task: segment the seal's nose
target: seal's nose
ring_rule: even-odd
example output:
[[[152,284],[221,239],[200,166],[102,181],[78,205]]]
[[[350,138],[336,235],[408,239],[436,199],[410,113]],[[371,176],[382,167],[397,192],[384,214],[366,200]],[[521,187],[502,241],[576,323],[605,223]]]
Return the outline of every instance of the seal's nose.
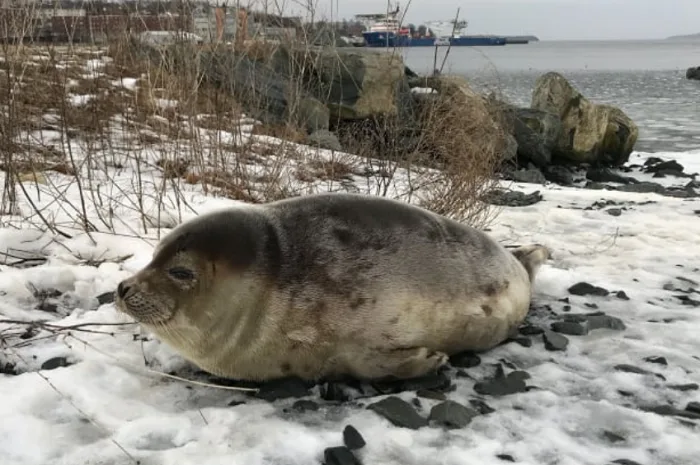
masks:
[[[123,281],[118,284],[117,291],[117,293],[120,298],[124,298],[130,288],[131,287],[123,283],[125,282]]]

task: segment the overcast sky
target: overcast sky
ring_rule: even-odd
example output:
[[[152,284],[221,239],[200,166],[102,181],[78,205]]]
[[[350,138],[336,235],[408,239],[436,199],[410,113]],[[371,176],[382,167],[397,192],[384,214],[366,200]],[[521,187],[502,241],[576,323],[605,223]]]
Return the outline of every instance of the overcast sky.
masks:
[[[461,7],[460,18],[470,21],[466,33],[481,34],[533,34],[544,40],[571,39],[629,39],[662,38],[673,35],[696,33],[700,32],[700,0],[411,0],[400,1],[401,10],[408,9],[404,22],[420,23],[425,20],[440,20],[453,18],[458,7]],[[351,19],[354,14],[386,11],[386,0],[314,0],[319,10],[323,9],[329,15],[332,1],[335,16]],[[284,0],[284,2],[305,3],[309,0]]]

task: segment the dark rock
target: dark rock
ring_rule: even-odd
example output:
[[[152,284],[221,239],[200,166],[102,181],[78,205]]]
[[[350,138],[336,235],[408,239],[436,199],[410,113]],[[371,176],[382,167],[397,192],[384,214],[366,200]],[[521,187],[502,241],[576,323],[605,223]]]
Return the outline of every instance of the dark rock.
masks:
[[[69,363],[66,357],[56,357],[48,360],[41,364],[41,370],[52,370],[61,367],[66,367],[71,365],[73,363]]]
[[[627,364],[619,364],[614,366],[614,369],[618,371],[643,375],[653,375],[663,380],[667,379],[663,375],[649,371],[639,367],[633,365]]]
[[[525,170],[525,169],[514,171],[511,175],[513,180],[517,182],[537,184],[546,184],[546,179],[542,172],[535,168]]]
[[[366,443],[364,439],[357,429],[351,425],[347,425],[343,431],[343,440],[346,447],[351,450],[355,450],[360,449],[366,445]]]
[[[227,406],[232,407],[238,406],[239,405],[243,405],[246,403],[245,401],[233,400],[227,404]]]
[[[604,168],[595,168],[591,167],[586,173],[586,178],[594,182],[601,183],[605,183],[610,182],[622,184],[634,184],[638,182],[637,180],[631,177],[624,176],[613,173],[610,169]]]
[[[626,397],[632,397],[634,394],[632,392],[623,390],[617,390],[617,391],[621,396]]]
[[[583,296],[590,295],[604,297],[609,295],[609,291],[601,287],[595,286],[589,283],[585,282],[579,282],[568,289],[569,293],[574,295]]]
[[[520,333],[526,336],[532,336],[542,334],[544,331],[544,329],[540,327],[528,324],[520,327],[519,330]]]
[[[349,394],[347,387],[344,383],[338,382],[327,382],[321,386],[320,390],[320,394],[321,398],[327,401],[335,401],[344,402],[350,400],[353,396]]]
[[[700,67],[691,67],[687,69],[686,74],[686,79],[691,80],[700,80]]]
[[[297,401],[292,405],[292,409],[300,412],[309,411],[316,411],[320,408],[319,404],[311,400],[302,399]]]
[[[526,373],[515,371],[504,377],[498,377],[487,381],[479,382],[474,385],[474,389],[478,394],[485,395],[489,395],[498,397],[526,391],[527,387],[525,381],[526,377],[521,373]],[[530,376],[526,374],[528,378]]]
[[[539,168],[551,164],[552,151],[559,137],[562,127],[561,120],[555,115],[551,113],[527,108],[516,108],[509,113],[512,118],[514,136],[518,145],[517,154],[519,158],[530,161]]]
[[[589,334],[589,329],[588,322],[571,322],[565,321],[563,322],[556,322],[551,324],[552,331],[563,334],[581,336]]]
[[[416,391],[422,389],[441,391],[449,390],[452,385],[451,381],[447,375],[443,372],[431,374],[416,378],[394,380],[388,381],[378,381],[371,384],[379,393],[387,394],[409,391]]]
[[[483,198],[484,201],[493,205],[501,206],[518,207],[529,206],[540,202],[543,198],[539,191],[536,191],[528,194],[518,191],[506,191],[498,189],[493,189],[485,194]]]
[[[588,325],[590,330],[603,329],[621,330],[625,330],[626,326],[623,321],[618,318],[606,315],[592,315],[587,318]]]
[[[392,396],[369,405],[367,409],[374,411],[388,420],[395,426],[413,429],[418,429],[422,427],[427,426],[428,422],[425,418],[418,414],[414,407],[398,397]]]
[[[667,388],[674,390],[683,392],[694,391],[700,389],[700,385],[696,383],[686,383],[688,384],[683,384],[667,385]]]
[[[18,373],[14,364],[9,362],[0,362],[0,374],[8,375],[12,375],[13,376],[17,375]]]
[[[284,378],[263,383],[255,395],[257,397],[271,402],[276,400],[295,397],[297,398],[310,395],[309,389],[306,383],[298,378],[292,377],[290,378]]]
[[[630,299],[624,291],[621,290],[617,292],[615,294],[618,299],[629,301]]]
[[[470,368],[475,367],[481,364],[481,358],[475,353],[471,351],[466,351],[451,356],[449,361],[452,366],[462,368]]]
[[[524,336],[521,336],[513,338],[513,341],[526,348],[532,347],[533,343],[532,341],[533,340],[528,337]]]
[[[644,358],[644,360],[650,363],[658,364],[666,366],[668,365],[667,359],[665,357],[659,356],[651,356]]]
[[[45,301],[41,301],[36,307],[37,310],[43,311],[51,313],[56,313],[58,309],[58,305],[55,303]]]
[[[543,168],[542,172],[547,180],[554,183],[565,186],[570,186],[574,184],[573,173],[568,169],[564,166],[558,165],[551,165]]]
[[[330,113],[327,106],[317,99],[310,97],[300,98],[296,110],[298,120],[296,122],[297,126],[305,128],[308,133],[311,134],[321,131],[327,131],[329,128]]]
[[[681,301],[683,305],[684,305],[695,307],[700,307],[700,301],[693,299],[686,295],[683,295],[679,296],[674,296]]]
[[[606,430],[603,432],[603,436],[609,441],[613,443],[616,443],[625,441],[625,438],[611,431]]]
[[[423,398],[437,400],[446,400],[447,398],[446,394],[439,392],[425,389],[421,389],[416,392],[416,395]]]
[[[611,216],[617,217],[621,216],[622,212],[623,211],[619,208],[611,208],[607,210],[605,212]]]
[[[115,293],[113,292],[107,292],[97,296],[97,300],[99,304],[99,305],[103,305],[113,303],[115,300]]]
[[[471,409],[451,400],[448,400],[436,405],[430,410],[429,421],[434,422],[449,429],[462,428],[469,424],[474,417],[479,413]]]
[[[670,405],[659,405],[657,406],[649,406],[641,407],[640,409],[646,412],[650,412],[655,413],[659,415],[666,416],[674,416],[691,419],[700,420],[700,413],[696,413],[692,411],[686,410],[681,410],[674,407]]]
[[[646,166],[645,171],[648,173],[656,173],[666,171],[670,171],[683,173],[684,168],[681,164],[674,160],[670,160],[668,161],[664,161]]]
[[[472,407],[479,413],[485,415],[495,412],[496,411],[485,402],[481,400],[477,399],[470,399],[469,402]]]
[[[324,465],[361,465],[360,461],[355,457],[351,450],[344,446],[338,446],[336,447],[329,447],[324,450]]]
[[[546,350],[553,351],[562,351],[566,349],[570,341],[564,336],[560,334],[550,331],[545,331],[543,335]]]
[[[516,461],[513,456],[512,456],[508,454],[498,454],[495,456],[499,459],[503,461],[512,462],[516,462]]]
[[[700,402],[689,402],[686,407],[685,410],[692,413],[700,414]]]
[[[623,459],[618,459],[614,460],[610,463],[620,465],[642,465],[637,462],[629,459]]]

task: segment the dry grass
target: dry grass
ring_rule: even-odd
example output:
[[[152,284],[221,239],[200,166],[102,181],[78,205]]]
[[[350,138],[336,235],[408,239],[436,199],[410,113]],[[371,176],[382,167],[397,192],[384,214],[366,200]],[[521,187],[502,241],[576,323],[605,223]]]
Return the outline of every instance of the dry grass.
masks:
[[[303,148],[307,131],[296,126],[297,114],[289,113],[285,122],[258,124],[246,118],[231,89],[203,79],[196,60],[205,47],[181,54],[178,67],[159,65],[144,57],[126,37],[103,46],[38,44],[0,45],[0,156],[0,169],[5,173],[0,214],[19,215],[40,227],[68,236],[68,230],[123,232],[128,227],[118,216],[123,215],[139,218],[140,230],[126,232],[138,235],[149,231],[164,210],[180,213],[188,207],[185,193],[197,185],[205,194],[258,203],[312,192],[343,190],[351,186],[358,192],[410,200],[437,212],[481,227],[487,223],[492,209],[478,199],[493,185],[493,172],[500,162],[502,131],[497,124],[491,132],[483,132],[494,120],[470,100],[458,106],[450,93],[422,105],[415,133],[407,143],[405,123],[393,118],[377,120],[358,128],[352,125],[338,129],[346,154]],[[280,46],[272,43],[249,42],[237,51],[263,61]],[[297,52],[290,55],[294,72],[309,73]],[[54,217],[46,213],[57,204],[63,205]]]

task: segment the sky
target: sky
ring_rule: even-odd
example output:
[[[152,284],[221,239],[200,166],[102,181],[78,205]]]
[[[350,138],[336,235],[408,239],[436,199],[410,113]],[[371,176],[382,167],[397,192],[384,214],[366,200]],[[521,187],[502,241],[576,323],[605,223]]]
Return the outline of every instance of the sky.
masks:
[[[399,1],[402,11],[407,10],[404,23],[418,23],[428,20],[446,20],[454,18],[457,8],[461,7],[460,18],[468,20],[469,25],[465,32],[475,34],[502,34],[506,35],[533,34],[544,40],[633,39],[649,39],[664,38],[672,35],[700,33],[700,0],[410,0]],[[313,0],[317,11],[329,15],[333,4],[333,16],[349,19],[357,13],[380,13],[386,11],[386,0]],[[301,4],[307,4],[310,0],[284,0],[299,13]]]

